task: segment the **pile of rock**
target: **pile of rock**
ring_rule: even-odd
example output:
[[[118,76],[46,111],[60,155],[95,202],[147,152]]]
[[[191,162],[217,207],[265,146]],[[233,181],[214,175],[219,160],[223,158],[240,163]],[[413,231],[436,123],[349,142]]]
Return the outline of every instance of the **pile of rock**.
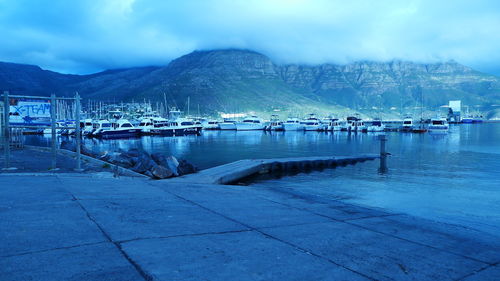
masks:
[[[191,164],[185,160],[178,160],[173,156],[169,156],[159,153],[148,154],[148,153],[136,149],[132,149],[125,152],[109,152],[98,157],[98,159],[114,164],[157,179],[162,179],[185,175],[196,172],[196,168]]]
[[[196,167],[187,161],[182,159],[178,159],[173,156],[169,156],[159,153],[147,154],[149,153],[136,149],[132,149],[128,151],[122,151],[106,152],[103,154],[95,153],[82,145],[81,150],[82,154],[137,172],[156,179],[164,179],[188,174],[196,172]],[[61,148],[73,151],[77,151],[75,145],[69,142],[61,142]]]

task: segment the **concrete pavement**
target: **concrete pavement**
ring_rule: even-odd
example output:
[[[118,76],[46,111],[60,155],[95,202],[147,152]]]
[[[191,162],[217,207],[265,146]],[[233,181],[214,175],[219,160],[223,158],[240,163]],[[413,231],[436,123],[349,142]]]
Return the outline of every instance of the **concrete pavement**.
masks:
[[[244,186],[226,186],[150,180],[139,178],[92,177],[88,175],[66,173],[33,177],[0,176],[0,280],[500,280],[500,243],[496,237],[459,226],[430,221],[377,209],[368,208],[293,192],[287,192],[275,187],[259,188]]]

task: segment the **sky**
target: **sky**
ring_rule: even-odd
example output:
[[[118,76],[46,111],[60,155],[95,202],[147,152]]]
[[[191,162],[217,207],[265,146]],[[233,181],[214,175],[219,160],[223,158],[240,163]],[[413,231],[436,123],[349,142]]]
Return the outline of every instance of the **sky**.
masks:
[[[228,0],[0,0],[0,61],[34,64],[46,69],[67,73],[86,74],[116,68],[156,65],[167,65],[171,60],[196,50],[231,48],[251,49],[265,54],[278,64],[293,63],[314,64],[329,63],[342,64],[362,60],[389,61],[394,59],[428,63],[453,60],[484,72],[500,75],[500,1],[496,0],[417,0],[413,1],[395,0]]]

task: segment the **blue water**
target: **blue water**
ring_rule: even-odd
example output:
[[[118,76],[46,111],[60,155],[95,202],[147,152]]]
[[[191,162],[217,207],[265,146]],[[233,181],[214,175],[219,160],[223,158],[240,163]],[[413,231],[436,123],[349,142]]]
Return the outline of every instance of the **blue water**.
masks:
[[[491,233],[500,236],[500,123],[484,123],[452,126],[447,134],[421,134],[387,133],[387,149],[392,155],[388,160],[388,172],[384,174],[378,173],[379,161],[370,161],[352,166],[282,177],[278,179],[256,178],[249,188],[256,188],[271,184],[275,187],[295,190],[363,205],[380,207],[395,212],[405,213],[430,219],[459,224]],[[187,159],[202,169],[242,159],[324,155],[355,155],[363,153],[379,153],[379,144],[376,134],[321,133],[313,132],[281,132],[277,133],[253,132],[214,132],[204,132],[202,136],[172,137],[144,137],[139,139],[117,140],[85,140],[86,145],[100,151],[121,149],[138,148],[151,152],[162,152]],[[49,145],[50,138],[31,136],[26,141],[33,144]]]

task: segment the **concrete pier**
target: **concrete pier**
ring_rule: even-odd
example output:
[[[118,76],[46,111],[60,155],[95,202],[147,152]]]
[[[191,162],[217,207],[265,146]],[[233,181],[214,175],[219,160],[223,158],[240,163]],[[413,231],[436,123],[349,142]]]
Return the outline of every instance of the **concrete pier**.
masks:
[[[363,155],[359,156],[333,156],[311,157],[297,157],[287,158],[265,159],[256,159],[242,160],[200,171],[200,172],[173,179],[170,181],[181,182],[197,183],[204,184],[230,184],[249,176],[260,173],[267,173],[275,171],[295,171],[321,168],[334,167],[372,160],[379,158],[377,155]]]
[[[457,280],[500,280],[500,243],[498,237],[460,226],[426,220],[385,210],[357,206],[340,201],[283,190],[276,186],[254,188],[245,186],[180,183],[126,177],[114,178],[110,175],[102,178],[84,174],[61,173],[28,177],[0,174],[0,280]]]

